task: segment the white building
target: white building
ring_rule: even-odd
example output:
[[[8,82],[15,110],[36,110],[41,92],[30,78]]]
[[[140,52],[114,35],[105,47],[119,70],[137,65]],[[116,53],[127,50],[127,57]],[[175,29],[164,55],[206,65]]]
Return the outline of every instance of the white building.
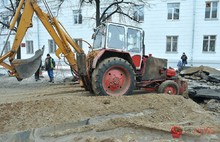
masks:
[[[177,63],[184,51],[188,57],[188,64],[193,66],[206,65],[218,68],[220,68],[220,42],[219,38],[220,33],[220,29],[218,29],[220,22],[218,19],[219,15],[219,0],[148,0],[149,6],[145,5],[145,6],[140,5],[132,8],[132,13],[128,13],[135,18],[141,20],[140,24],[117,15],[111,17],[110,21],[134,25],[143,28],[145,31],[145,38],[146,54],[152,54],[154,56],[168,59],[168,65],[175,68]],[[59,1],[51,0],[47,0],[51,8],[52,12],[64,26],[73,39],[83,39],[92,44],[92,38],[93,28],[95,28],[95,5],[88,5],[79,10],[78,2],[69,0],[65,0],[59,11],[57,6]],[[40,48],[44,45],[46,46],[44,58],[48,52],[56,59],[57,59],[54,54],[56,48],[57,48],[52,39],[41,23],[38,18],[34,14],[33,23],[33,28],[29,29],[22,43],[23,43],[21,48],[22,58],[28,58],[34,55],[34,51]],[[7,29],[0,27],[0,50],[1,52],[6,37]],[[109,2],[101,1],[101,11],[108,6]],[[89,51],[88,46],[84,43],[79,43],[86,53]],[[13,42],[13,34],[8,42],[8,51]],[[2,13],[0,18],[7,19]],[[7,0],[0,0],[5,2],[1,7],[5,4]],[[46,9],[43,6],[42,9]]]

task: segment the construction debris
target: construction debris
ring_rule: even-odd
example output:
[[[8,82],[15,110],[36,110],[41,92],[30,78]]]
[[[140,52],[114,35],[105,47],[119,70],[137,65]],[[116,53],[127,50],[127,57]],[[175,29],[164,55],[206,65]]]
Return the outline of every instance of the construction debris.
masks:
[[[189,80],[189,97],[193,98],[194,99],[200,98],[209,99],[220,99],[220,71],[214,68],[213,68],[206,66],[202,66],[198,67],[187,67],[180,72],[180,76],[181,76]]]
[[[180,75],[185,77],[186,78],[197,80],[199,80],[203,79],[207,81],[216,83],[220,83],[220,71],[214,68],[213,68],[206,66],[201,66],[199,67],[190,67],[185,69],[180,72]]]

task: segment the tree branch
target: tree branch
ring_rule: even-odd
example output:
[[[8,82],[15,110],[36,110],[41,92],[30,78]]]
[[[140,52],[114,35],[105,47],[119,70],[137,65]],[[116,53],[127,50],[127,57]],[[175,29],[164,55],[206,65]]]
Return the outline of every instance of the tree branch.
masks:
[[[0,20],[0,24],[1,24],[6,27],[9,28],[9,25],[4,23],[1,21]]]
[[[127,17],[130,19],[139,23],[141,23],[140,21],[133,18],[133,14],[131,17],[129,14],[130,9],[135,6],[141,5],[141,4],[146,6],[147,5],[149,6],[148,0],[137,0],[139,1],[133,0],[128,1],[120,0],[115,0],[102,12],[101,17],[99,11],[97,13],[97,3],[99,7],[100,5],[100,1],[98,0],[80,0],[80,10],[83,5],[83,4],[88,3],[93,4],[91,3],[95,3],[96,5],[96,23],[100,23],[105,21],[114,14],[117,13],[118,13]],[[115,11],[114,9],[109,15],[108,10],[113,7],[114,5]],[[126,9],[127,13],[122,11],[122,9]],[[100,24],[96,24],[97,26]],[[107,15],[105,18],[106,13]]]
[[[141,23],[140,21],[135,19],[131,16],[123,12],[118,11],[117,13],[127,16],[128,18],[136,22]]]
[[[117,13],[115,12],[116,11],[118,10],[118,6],[116,10],[110,14],[107,17],[103,19],[104,16],[104,17],[107,11],[109,10],[109,8],[111,8],[111,7],[119,4],[124,2],[124,0],[118,1],[117,2],[114,2],[108,6],[103,12],[101,16],[99,21],[101,22],[102,21],[102,22],[105,21],[107,19],[115,13]],[[102,20],[103,19],[103,20]]]
[[[14,10],[8,7],[5,7],[6,9],[12,12],[14,12]]]
[[[118,13],[123,15],[136,22],[141,23],[141,22],[135,19],[131,16],[122,11],[120,4],[123,4],[136,6],[138,5],[132,2],[125,2],[122,0],[120,1],[118,1],[111,4],[105,9],[100,18],[101,19],[99,20],[103,22],[104,21],[113,15],[113,14]],[[112,14],[106,15],[108,16],[104,18],[104,16],[110,7],[111,8],[113,6],[117,5],[115,6],[117,6],[117,9],[111,13]]]
[[[11,7],[14,12],[16,11],[16,10],[13,4],[12,0],[10,0]]]
[[[64,1],[65,0],[59,0],[61,1],[58,6],[57,12],[57,16],[58,15],[60,8],[62,5]]]
[[[10,26],[9,25],[4,23],[1,21],[0,20],[0,24],[1,24],[9,29]],[[13,28],[12,30],[16,32],[17,32],[17,28]]]

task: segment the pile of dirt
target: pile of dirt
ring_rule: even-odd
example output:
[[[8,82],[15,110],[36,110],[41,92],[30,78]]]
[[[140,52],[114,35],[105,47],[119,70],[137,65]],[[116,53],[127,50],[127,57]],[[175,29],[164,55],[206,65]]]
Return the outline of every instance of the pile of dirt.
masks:
[[[60,131],[44,133],[44,136],[49,136],[56,137],[68,135],[71,133],[77,133],[77,135],[90,131],[101,132],[106,132],[112,130],[120,129],[124,128],[125,131],[130,128],[137,130],[151,129],[158,130],[165,132],[170,132],[171,127],[178,125],[182,127],[186,135],[201,135],[201,132],[195,133],[196,128],[211,128],[215,133],[219,132],[220,123],[215,113],[209,111],[205,111],[202,107],[190,99],[186,99],[181,96],[173,96],[165,94],[159,94],[145,93],[137,91],[133,95],[120,97],[98,96],[94,96],[88,92],[86,92],[77,84],[67,83],[57,79],[55,83],[51,84],[48,83],[46,78],[42,78],[40,81],[36,82],[31,78],[20,83],[13,79],[5,76],[0,81],[3,84],[0,88],[1,99],[0,102],[0,130],[1,134],[29,130],[37,128],[56,126],[63,124],[86,121],[86,125],[78,127],[70,128]]]
[[[209,127],[213,127],[217,124],[213,124],[213,119],[210,114],[198,105],[189,99],[185,99],[180,96],[171,96],[164,94],[142,94],[140,95],[118,97],[86,96],[73,96],[75,95],[63,96],[37,97],[33,99],[26,99],[15,102],[1,103],[0,106],[0,132],[28,130],[26,129],[36,128],[63,123],[83,120],[99,116],[115,114],[137,113],[138,115],[130,119],[129,117],[123,118],[124,117],[118,118],[107,123],[108,127],[105,126],[101,129],[115,127],[129,127],[133,125],[136,125],[140,127],[154,127],[169,131],[171,125],[184,125],[199,126],[203,125]]]

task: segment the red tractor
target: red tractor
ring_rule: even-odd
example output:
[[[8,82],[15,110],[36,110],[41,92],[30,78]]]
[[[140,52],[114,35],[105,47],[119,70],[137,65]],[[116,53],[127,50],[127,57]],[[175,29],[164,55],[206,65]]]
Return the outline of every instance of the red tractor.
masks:
[[[156,58],[149,55],[145,55],[144,36],[144,31],[139,28],[122,24],[114,23],[105,23],[98,27],[93,35],[94,42],[92,50],[86,57],[79,53],[77,57],[78,73],[81,78],[86,89],[91,91],[97,95],[121,96],[131,94],[133,90],[138,89],[143,89],[151,92],[155,92],[172,94],[176,95],[181,94],[179,95],[187,94],[187,82],[179,79],[176,75],[175,69],[167,68],[167,59]],[[84,63],[86,59],[87,63]]]

